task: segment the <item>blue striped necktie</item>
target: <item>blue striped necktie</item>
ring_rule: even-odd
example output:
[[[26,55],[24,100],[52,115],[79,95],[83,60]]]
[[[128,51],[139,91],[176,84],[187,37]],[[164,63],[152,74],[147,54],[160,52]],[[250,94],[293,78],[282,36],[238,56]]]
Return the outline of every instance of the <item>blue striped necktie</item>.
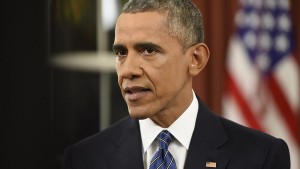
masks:
[[[170,152],[168,151],[168,147],[170,143],[174,138],[174,137],[171,133],[166,130],[163,130],[163,131],[159,133],[158,137],[157,137],[159,141],[159,148],[152,158],[149,169],[177,169],[176,164],[174,159]]]

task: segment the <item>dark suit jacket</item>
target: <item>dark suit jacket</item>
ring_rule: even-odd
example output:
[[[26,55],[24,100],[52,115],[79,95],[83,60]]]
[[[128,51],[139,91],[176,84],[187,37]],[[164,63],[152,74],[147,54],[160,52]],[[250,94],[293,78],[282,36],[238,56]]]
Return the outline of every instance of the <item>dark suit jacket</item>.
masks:
[[[217,169],[290,169],[289,149],[284,141],[265,134],[242,126],[220,117],[216,116],[199,101],[199,111],[197,117],[195,128],[191,141],[185,164],[185,169],[206,169],[206,162],[217,162]],[[65,153],[65,157],[63,169],[143,169],[142,146],[138,121],[127,117],[109,128],[100,133],[90,137],[68,148]]]

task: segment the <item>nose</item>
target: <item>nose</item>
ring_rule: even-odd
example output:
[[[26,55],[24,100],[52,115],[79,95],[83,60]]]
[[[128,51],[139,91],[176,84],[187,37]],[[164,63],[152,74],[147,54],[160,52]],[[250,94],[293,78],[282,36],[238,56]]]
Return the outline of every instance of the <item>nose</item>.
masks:
[[[132,54],[133,55],[128,55],[125,59],[118,64],[119,68],[118,76],[119,76],[125,79],[132,79],[140,77],[143,75],[143,70],[141,66],[142,62],[140,57],[139,59],[139,56],[136,56]]]

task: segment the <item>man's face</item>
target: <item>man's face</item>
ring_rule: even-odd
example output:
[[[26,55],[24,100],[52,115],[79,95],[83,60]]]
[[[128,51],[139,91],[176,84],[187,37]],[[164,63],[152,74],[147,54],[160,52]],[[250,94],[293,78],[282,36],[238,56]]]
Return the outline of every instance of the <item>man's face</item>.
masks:
[[[177,118],[176,115],[183,112],[188,106],[192,99],[192,77],[189,73],[188,69],[191,58],[188,52],[184,52],[178,39],[170,35],[166,29],[166,16],[155,12],[144,12],[146,13],[126,14],[121,14],[116,24],[115,39],[113,49],[116,55],[116,69],[118,77],[118,82],[123,96],[127,104],[129,112],[131,117],[140,119],[149,118],[160,124],[160,119],[168,119]]]

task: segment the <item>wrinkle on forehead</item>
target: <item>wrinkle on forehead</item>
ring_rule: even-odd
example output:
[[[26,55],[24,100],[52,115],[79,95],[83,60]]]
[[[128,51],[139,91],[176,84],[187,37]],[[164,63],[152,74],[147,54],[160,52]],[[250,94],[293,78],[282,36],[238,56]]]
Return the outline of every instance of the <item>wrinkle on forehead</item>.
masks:
[[[166,35],[170,36],[167,30],[166,24],[166,16],[158,13],[156,12],[147,12],[143,13],[137,13],[133,14],[129,13],[124,13],[120,15],[118,19],[116,24],[115,35],[115,43],[119,43],[117,42],[121,40],[120,38],[124,38],[122,40],[126,39],[127,40],[131,38],[132,37],[138,37],[142,38],[144,36],[148,38],[154,36],[166,36]],[[144,40],[147,41],[147,39]]]

